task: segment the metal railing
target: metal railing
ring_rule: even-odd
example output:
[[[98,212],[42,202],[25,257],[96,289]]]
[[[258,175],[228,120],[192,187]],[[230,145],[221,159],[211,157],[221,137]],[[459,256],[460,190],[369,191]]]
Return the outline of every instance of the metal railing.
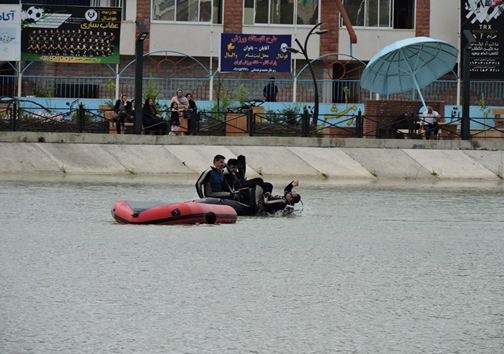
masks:
[[[33,131],[56,132],[85,132],[104,133],[109,131],[108,126],[108,122],[103,111],[99,110],[88,110],[81,104],[75,107],[55,108],[48,109],[40,105],[28,108],[21,105],[17,99],[9,102],[1,101],[3,102],[0,106],[0,130],[7,131]]]
[[[134,78],[114,76],[98,77],[81,76],[77,77],[23,75],[21,96],[80,98],[89,98],[114,99],[116,92],[110,87],[118,83],[118,92],[133,97],[134,91]],[[269,83],[269,79],[225,78],[216,78],[212,80],[208,77],[200,78],[143,78],[143,91],[150,89],[159,92],[158,99],[169,99],[175,95],[178,88],[182,88],[186,93],[191,92],[196,100],[210,100],[212,84],[214,99],[219,91],[225,89],[228,95],[232,95],[238,86],[243,86],[249,96],[263,97],[264,87]],[[362,88],[359,80],[318,80],[320,103],[362,103],[367,100],[400,100],[404,101],[419,100],[418,91],[413,90],[391,95],[377,95]],[[278,79],[274,82],[278,88],[278,102],[314,102],[314,89],[312,80],[292,79]],[[502,97],[504,97],[504,82],[498,81],[471,81],[471,104],[476,104],[483,94],[487,105],[502,105]],[[422,89],[422,94],[427,101],[443,101],[448,105],[456,105],[458,81],[454,80],[437,80]],[[19,79],[16,75],[0,75],[0,95],[16,95],[18,91]]]
[[[424,139],[427,133],[434,132],[430,137],[436,139],[462,139],[461,128],[463,123],[460,117],[445,117],[438,127],[420,131],[419,119],[415,111],[399,117],[363,115],[360,110],[355,114],[343,115],[328,119],[323,114],[313,120],[313,114],[305,107],[302,112],[285,114],[271,112],[257,113],[252,109],[235,112],[220,112],[204,111],[191,115],[187,124],[180,127],[179,132],[195,135],[260,136],[293,136],[339,138],[407,139]],[[0,101],[0,130],[7,131],[85,132],[94,133],[104,133],[111,132],[111,118],[108,113],[113,109],[88,109],[76,100],[66,108],[47,108],[34,102],[12,99]],[[504,118],[478,118],[470,117],[469,122],[469,139],[478,140],[487,140],[504,139]],[[160,117],[149,120],[144,113],[143,124],[144,133],[165,134],[169,132],[171,111],[165,107],[159,110]],[[133,129],[129,129],[125,133],[133,133]]]

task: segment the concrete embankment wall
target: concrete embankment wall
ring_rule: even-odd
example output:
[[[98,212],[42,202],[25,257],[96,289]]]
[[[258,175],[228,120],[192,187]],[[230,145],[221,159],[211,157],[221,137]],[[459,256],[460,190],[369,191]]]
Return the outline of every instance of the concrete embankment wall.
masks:
[[[229,158],[244,154],[247,159],[247,173],[249,177],[263,176],[267,178],[284,177],[288,178],[353,179],[402,178],[415,179],[459,179],[502,180],[504,165],[504,142],[496,141],[491,142],[398,140],[345,139],[277,138],[241,137],[237,138],[189,136],[185,137],[84,134],[13,132],[0,132],[0,173],[9,174],[112,175],[166,175],[184,177],[193,182],[204,169],[208,168],[216,154],[221,154]]]

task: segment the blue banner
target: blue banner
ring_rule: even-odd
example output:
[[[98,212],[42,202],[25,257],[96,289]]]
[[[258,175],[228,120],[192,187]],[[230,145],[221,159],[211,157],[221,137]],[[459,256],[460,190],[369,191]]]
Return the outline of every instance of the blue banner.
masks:
[[[287,51],[287,47],[291,47],[292,39],[292,35],[262,35],[221,33],[220,44],[219,67],[219,72],[240,72],[263,73],[270,73],[291,72],[291,53]]]

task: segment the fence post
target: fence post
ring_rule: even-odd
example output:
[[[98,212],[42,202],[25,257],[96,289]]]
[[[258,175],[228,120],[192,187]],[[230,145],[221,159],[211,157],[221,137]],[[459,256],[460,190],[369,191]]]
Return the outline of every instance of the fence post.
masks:
[[[79,104],[78,115],[78,129],[79,133],[82,133],[84,129],[85,124],[84,119],[85,119],[84,108],[82,103]]]
[[[200,116],[199,112],[193,112],[192,116],[189,123],[190,125],[190,134],[193,135],[197,135],[198,128],[199,124],[199,120]]]
[[[253,136],[255,133],[255,122],[256,124],[255,118],[255,114],[252,108],[247,111],[248,119],[248,124],[249,136]]]
[[[10,118],[13,132],[17,130],[17,115],[19,114],[18,111],[17,103],[18,102],[14,101],[10,110]]]
[[[358,138],[363,138],[363,120],[362,111],[359,109],[356,120],[356,129]]]
[[[415,132],[415,129],[416,115],[414,111],[411,111],[410,116],[409,116],[407,121],[408,123],[408,135],[410,138],[414,136]]]
[[[303,137],[307,137],[309,136],[310,126],[310,116],[307,108],[305,107],[304,107],[301,124],[302,128],[302,135]]]

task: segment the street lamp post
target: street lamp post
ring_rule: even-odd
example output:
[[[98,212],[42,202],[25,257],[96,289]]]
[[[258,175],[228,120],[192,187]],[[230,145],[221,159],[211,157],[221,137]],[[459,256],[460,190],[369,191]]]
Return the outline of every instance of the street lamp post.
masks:
[[[135,79],[135,109],[134,132],[136,134],[141,134],[142,130],[142,95],[143,73],[143,41],[148,37],[149,32],[145,25],[141,21],[137,20],[135,22],[139,29],[140,33],[136,39],[136,56]]]
[[[308,64],[312,77],[314,85],[314,111],[312,125],[316,127],[317,123],[319,110],[319,104],[318,87],[315,74],[307,53],[307,47],[310,36],[314,34],[321,35],[325,34],[329,32],[328,30],[314,31],[324,23],[320,22],[313,27],[308,34],[306,38],[303,46],[296,37],[295,40],[300,49],[300,50],[290,47],[287,48],[288,51],[292,53],[302,53],[306,60]]]

